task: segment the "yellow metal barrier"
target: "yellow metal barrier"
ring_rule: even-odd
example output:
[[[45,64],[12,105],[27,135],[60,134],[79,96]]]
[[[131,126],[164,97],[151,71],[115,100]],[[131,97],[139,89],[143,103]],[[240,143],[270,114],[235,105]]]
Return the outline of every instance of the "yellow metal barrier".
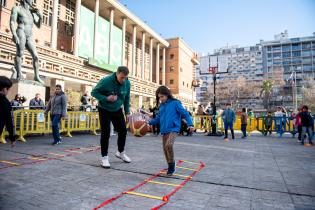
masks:
[[[43,110],[17,110],[13,112],[13,117],[15,133],[18,137],[18,141],[27,142],[23,136],[31,134],[46,134],[52,132],[51,128],[51,124],[50,113],[46,117]],[[98,114],[98,112],[87,112],[73,111],[69,111],[66,119],[61,120],[60,133],[66,133],[66,137],[67,136],[71,137],[71,132],[76,131],[89,131],[96,135],[96,131],[100,129],[100,124]],[[0,143],[6,143],[5,136],[9,134],[5,129],[0,138]]]
[[[196,129],[203,130],[211,131],[211,126],[212,116],[206,115],[195,115],[194,117],[193,115],[194,126]],[[255,131],[257,126],[255,118],[248,118],[247,127],[246,129],[248,133]],[[222,132],[224,132],[224,124],[223,120],[221,116],[218,116],[217,119],[217,129]],[[237,130],[241,130],[241,119],[238,115],[236,118],[236,121],[234,125],[234,129]]]

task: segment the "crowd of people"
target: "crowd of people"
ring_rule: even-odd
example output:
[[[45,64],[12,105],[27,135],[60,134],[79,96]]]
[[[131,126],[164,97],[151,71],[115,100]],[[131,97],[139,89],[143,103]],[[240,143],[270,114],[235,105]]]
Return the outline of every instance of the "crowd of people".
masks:
[[[115,154],[116,157],[127,163],[131,163],[131,159],[127,156],[125,148],[127,133],[126,120],[130,114],[130,82],[128,78],[129,71],[127,67],[121,66],[112,74],[100,80],[91,93],[91,97],[86,91],[81,98],[81,111],[93,111],[91,104],[91,98],[94,97],[98,102],[97,110],[98,110],[101,129],[100,146],[101,144],[101,166],[105,168],[110,168],[110,163],[108,153],[109,139],[112,134],[114,129],[118,134],[117,144],[119,149]],[[176,168],[173,147],[177,135],[191,135],[196,130],[193,126],[193,118],[191,113],[181,103],[181,102],[173,97],[171,91],[165,86],[160,86],[156,91],[156,105],[148,110],[152,113],[151,120],[147,122],[152,128],[153,135],[162,135],[163,149],[165,157],[168,167],[167,174],[172,175]],[[306,105],[300,108],[298,113],[293,112],[290,116],[282,107],[278,107],[274,115],[270,110],[263,118],[263,122],[264,126],[263,133],[271,135],[274,126],[280,138],[286,129],[284,127],[289,119],[294,121],[294,135],[298,133],[298,141],[302,144],[306,143],[306,137],[308,137],[308,143],[313,144],[312,140],[314,132],[314,120]],[[235,140],[234,125],[236,121],[236,116],[239,115],[241,120],[242,139],[247,138],[247,124],[250,123],[253,117],[253,111],[242,108],[241,113],[236,113],[232,108],[230,103],[227,103],[224,109],[217,110],[213,103],[210,103],[207,109],[200,104],[195,115],[200,117],[201,127],[207,132],[216,128],[217,124],[216,120],[219,115],[222,118],[224,126],[224,140],[229,140],[228,130],[230,130],[232,140]],[[61,120],[67,118],[67,97],[60,85],[56,85],[54,92],[46,106],[38,93],[35,96],[29,103],[29,109],[33,110],[35,109],[44,110],[46,117],[50,112],[50,118],[52,127],[53,139],[52,145],[56,145],[61,143],[61,139],[59,131],[59,124]],[[26,99],[18,93],[10,103],[6,97],[12,85],[11,79],[0,75],[0,136],[5,125],[6,127],[13,147],[15,144],[15,137],[12,116],[12,111],[22,109]],[[211,116],[211,118],[204,118],[201,116]],[[212,126],[205,126],[208,122]]]

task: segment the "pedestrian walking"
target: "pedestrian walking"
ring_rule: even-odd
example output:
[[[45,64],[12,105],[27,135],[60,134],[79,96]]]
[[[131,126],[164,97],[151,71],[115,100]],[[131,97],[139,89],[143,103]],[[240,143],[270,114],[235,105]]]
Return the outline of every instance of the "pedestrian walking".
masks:
[[[5,126],[9,134],[9,138],[12,146],[15,146],[16,141],[15,136],[13,122],[13,117],[12,108],[10,103],[6,96],[12,86],[12,83],[10,79],[4,76],[0,76],[0,138],[1,136]]]
[[[227,103],[229,104],[226,104],[226,108],[223,112],[222,114],[222,118],[224,123],[225,133],[225,139],[226,141],[229,140],[228,137],[228,129],[230,129],[232,137],[232,139],[235,139],[233,126],[235,122],[236,118],[235,113],[231,108],[231,104]]]
[[[247,126],[247,124],[248,116],[246,112],[246,108],[244,108],[242,109],[241,120],[241,130],[243,134],[242,138],[247,138],[246,130]]]
[[[55,92],[53,96],[50,99],[47,105],[47,107],[45,111],[45,115],[47,115],[50,110],[50,118],[52,125],[52,129],[53,137],[54,141],[53,141],[52,145],[56,145],[61,143],[61,140],[59,128],[59,124],[61,120],[66,118],[67,116],[67,98],[65,94],[62,90],[62,89],[61,85],[57,84],[55,87]]]

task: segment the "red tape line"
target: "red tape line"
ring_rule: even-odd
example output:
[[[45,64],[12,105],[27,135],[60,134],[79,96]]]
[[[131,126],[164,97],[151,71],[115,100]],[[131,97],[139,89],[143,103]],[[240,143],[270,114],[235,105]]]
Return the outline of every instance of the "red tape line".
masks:
[[[34,160],[28,163],[18,163],[21,165],[11,165],[3,167],[0,168],[0,170],[9,168],[22,166],[25,165],[30,165],[35,164],[46,161],[50,160],[54,160],[59,159],[62,157],[47,158],[46,156],[50,155],[47,153],[48,154],[36,155],[30,155],[33,157],[45,158],[45,160]],[[9,160],[8,161],[14,162],[20,160],[30,160],[26,157],[22,158],[18,158]],[[95,149],[92,147],[93,148],[87,151],[81,152],[84,153],[94,151],[100,150],[100,147],[95,147]],[[64,157],[67,156],[72,156],[76,154],[72,153],[67,153],[69,154],[65,154]],[[68,150],[79,150],[83,148],[72,148],[70,149],[65,149]],[[65,151],[64,149],[63,151]]]

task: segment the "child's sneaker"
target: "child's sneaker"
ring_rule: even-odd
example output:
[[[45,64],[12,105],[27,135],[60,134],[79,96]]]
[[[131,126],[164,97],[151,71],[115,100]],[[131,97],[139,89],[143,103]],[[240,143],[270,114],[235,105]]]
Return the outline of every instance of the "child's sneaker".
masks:
[[[167,175],[170,176],[171,176],[175,173],[176,169],[176,163],[175,162],[173,163],[169,163],[168,166]]]

